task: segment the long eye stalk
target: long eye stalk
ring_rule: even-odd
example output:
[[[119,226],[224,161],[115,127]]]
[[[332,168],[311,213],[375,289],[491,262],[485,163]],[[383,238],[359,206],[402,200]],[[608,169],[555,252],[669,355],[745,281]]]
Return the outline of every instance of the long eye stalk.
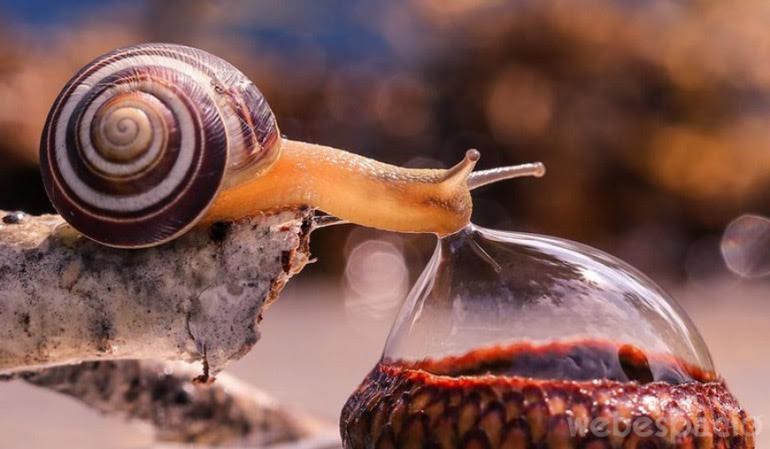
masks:
[[[479,171],[471,173],[468,179],[467,184],[470,191],[487,185],[505,180],[528,176],[541,177],[545,175],[546,171],[544,164],[538,162],[513,166],[500,167],[492,169]]]

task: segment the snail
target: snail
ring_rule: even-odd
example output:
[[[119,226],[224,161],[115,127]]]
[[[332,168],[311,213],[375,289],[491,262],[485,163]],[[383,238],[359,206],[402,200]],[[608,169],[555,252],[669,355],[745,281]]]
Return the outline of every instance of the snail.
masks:
[[[56,209],[73,228],[93,240],[112,247],[135,248],[155,246],[172,240],[193,227],[288,207],[310,206],[349,222],[382,229],[403,232],[430,232],[445,236],[467,225],[472,209],[470,190],[481,185],[516,176],[544,174],[542,164],[528,164],[472,173],[480,153],[470,149],[461,162],[448,170],[400,168],[334,148],[291,140],[281,136],[274,114],[256,86],[233,65],[203,50],[173,44],[143,44],[115,50],[99,57],[79,71],[64,87],[49,113],[42,135],[40,152],[41,172],[46,191]]]

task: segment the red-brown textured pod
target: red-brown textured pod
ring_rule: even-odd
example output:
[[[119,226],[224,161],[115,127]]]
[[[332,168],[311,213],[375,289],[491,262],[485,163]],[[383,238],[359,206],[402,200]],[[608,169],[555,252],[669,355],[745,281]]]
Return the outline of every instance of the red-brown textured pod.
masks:
[[[341,427],[344,444],[347,449],[424,448],[458,449],[581,448],[694,448],[754,448],[754,423],[714,373],[702,371],[683,362],[662,357],[653,362],[671,373],[669,381],[647,382],[613,380],[626,374],[612,370],[644,372],[647,360],[632,357],[620,367],[611,362],[623,348],[606,342],[578,341],[568,344],[537,346],[524,344],[476,351],[463,356],[410,364],[378,364],[347,402],[342,412]],[[498,374],[522,362],[544,365],[562,360],[566,353],[577,364],[589,364],[589,360],[601,360],[612,368],[608,371],[582,371],[586,378],[604,376],[604,380],[552,380],[496,374],[478,375],[493,366]],[[676,376],[686,366],[687,379]]]

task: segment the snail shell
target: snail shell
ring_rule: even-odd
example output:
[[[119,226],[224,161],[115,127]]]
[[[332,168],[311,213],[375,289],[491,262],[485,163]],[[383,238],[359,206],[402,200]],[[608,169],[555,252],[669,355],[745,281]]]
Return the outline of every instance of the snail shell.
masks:
[[[257,87],[231,64],[202,50],[171,44],[144,44],[116,50],[94,60],[73,77],[61,92],[49,114],[42,137],[40,154],[42,176],[47,193],[57,211],[74,227],[91,239],[116,247],[143,247],[163,243],[185,232],[203,216],[220,190],[241,178],[253,176],[271,165],[280,153],[280,137],[274,115]]]

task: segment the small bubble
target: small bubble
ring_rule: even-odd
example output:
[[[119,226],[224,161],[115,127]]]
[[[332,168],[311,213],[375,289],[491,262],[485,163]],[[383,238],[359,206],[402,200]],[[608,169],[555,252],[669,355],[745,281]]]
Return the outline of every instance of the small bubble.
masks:
[[[749,278],[756,278],[770,275],[770,219],[755,215],[743,215],[729,224],[722,237],[721,246],[722,255],[729,269],[739,276]]]

